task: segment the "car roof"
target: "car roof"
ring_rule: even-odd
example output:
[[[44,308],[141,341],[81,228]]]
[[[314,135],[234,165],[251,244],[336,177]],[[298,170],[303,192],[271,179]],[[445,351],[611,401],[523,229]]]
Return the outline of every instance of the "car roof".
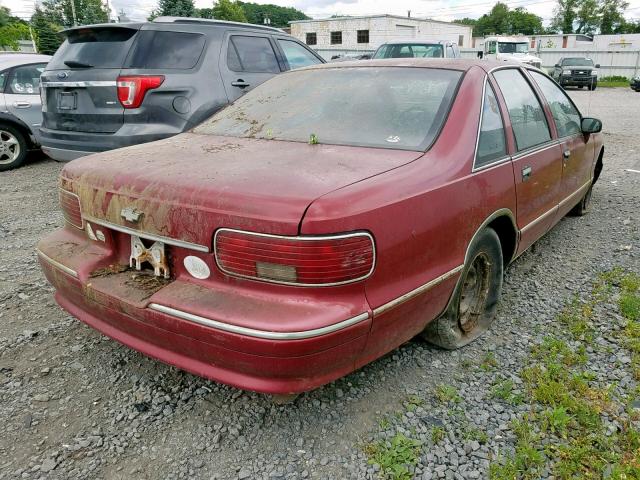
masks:
[[[138,30],[146,25],[160,24],[191,25],[197,25],[217,27],[234,27],[250,29],[262,31],[268,31],[276,33],[284,34],[284,30],[273,27],[261,25],[221,20],[186,17],[160,16],[149,22],[110,23],[94,24],[73,27],[60,31],[65,35],[71,32],[86,29],[93,29],[98,28],[102,29],[111,28],[115,29],[120,28],[126,28]]]
[[[2,52],[0,55],[0,69],[3,69],[21,65],[36,63],[48,63],[51,58],[51,56],[39,54],[27,53],[16,53]]]
[[[446,59],[438,58],[434,59],[420,58],[392,58],[390,59],[382,59],[362,60],[323,64],[306,67],[305,70],[309,69],[363,67],[407,67],[420,68],[447,69],[463,71],[467,71],[474,67],[479,67],[488,72],[494,68],[511,66],[516,68],[522,65],[515,61],[511,62],[475,59]],[[293,71],[298,71],[303,69],[297,69]]]
[[[388,45],[407,44],[438,44],[455,43],[451,41],[443,40],[419,39],[398,39],[392,40],[383,43]]]

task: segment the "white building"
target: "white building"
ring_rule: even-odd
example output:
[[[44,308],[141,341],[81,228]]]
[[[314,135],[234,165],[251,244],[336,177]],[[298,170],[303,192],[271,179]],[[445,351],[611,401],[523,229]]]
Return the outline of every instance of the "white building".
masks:
[[[424,19],[391,15],[376,15],[372,16],[344,17],[313,20],[290,21],[292,35],[316,50],[327,59],[335,55],[350,53],[360,53],[372,52],[379,46],[387,41],[400,39],[443,40],[455,42],[461,47],[471,47],[472,31],[471,26],[428,19]]]

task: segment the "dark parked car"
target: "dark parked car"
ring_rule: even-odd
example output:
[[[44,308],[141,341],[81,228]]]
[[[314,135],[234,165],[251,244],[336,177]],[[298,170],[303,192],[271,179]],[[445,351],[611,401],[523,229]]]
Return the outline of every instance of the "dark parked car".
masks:
[[[495,315],[505,267],[571,211],[582,216],[588,209],[592,186],[602,169],[603,141],[599,120],[583,117],[566,93],[544,73],[529,67],[492,61],[402,59],[329,64],[286,73],[268,81],[189,132],[173,138],[86,157],[66,165],[60,176],[60,198],[67,225],[47,235],[38,245],[39,260],[61,306],[77,318],[109,336],[152,357],[203,376],[242,388],[277,394],[291,394],[315,388],[367,364],[421,333],[431,342],[448,349],[463,347],[488,329]]]
[[[640,75],[639,75],[631,79],[630,86],[630,87],[637,92],[640,92]]]
[[[161,17],[150,23],[110,24],[77,27],[64,31],[66,39],[52,59],[42,77],[43,107],[42,143],[44,152],[56,160],[65,161],[96,152],[162,139],[190,129],[245,92],[282,71],[325,62],[317,54],[291,36],[275,28],[240,23],[209,20]]]
[[[597,70],[601,66],[598,64],[595,65],[591,59],[583,57],[573,57],[569,58],[561,58],[559,62],[555,65],[551,75],[561,86],[576,86],[580,88],[587,87],[591,90],[595,90],[597,86]]]
[[[20,166],[24,161],[28,150],[38,148],[40,143],[39,136],[39,129],[42,119],[39,87],[40,76],[51,57],[45,55],[4,53],[0,55],[0,171],[8,170]]]

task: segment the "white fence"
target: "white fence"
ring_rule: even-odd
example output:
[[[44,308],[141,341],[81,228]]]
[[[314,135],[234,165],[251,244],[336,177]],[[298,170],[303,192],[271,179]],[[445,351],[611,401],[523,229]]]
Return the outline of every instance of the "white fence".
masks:
[[[620,76],[631,78],[640,74],[640,49],[602,50],[568,49],[543,49],[538,52],[531,53],[541,58],[543,68],[550,69],[563,57],[587,57],[592,59],[595,64],[600,64],[599,77],[614,76]],[[325,60],[330,61],[333,57],[354,56],[373,53],[373,50],[355,49],[315,49]],[[464,48],[460,50],[462,58],[477,58],[478,49]]]
[[[543,68],[551,69],[563,57],[587,57],[592,59],[594,63],[600,65],[599,73],[599,77],[613,76],[621,76],[629,78],[636,76],[640,73],[640,50],[606,50],[562,49],[543,49],[538,52],[530,52],[534,55],[538,56],[542,61]],[[461,54],[463,58],[477,58],[478,49],[461,49]]]

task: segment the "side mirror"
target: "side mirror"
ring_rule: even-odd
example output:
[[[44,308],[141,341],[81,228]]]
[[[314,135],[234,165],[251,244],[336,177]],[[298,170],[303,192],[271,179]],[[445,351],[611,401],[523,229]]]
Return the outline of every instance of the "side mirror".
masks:
[[[558,68],[562,66],[558,63],[554,65],[556,66],[554,67],[558,67]]]
[[[598,69],[600,68],[600,64],[595,64],[595,68],[599,68]]]
[[[602,128],[602,123],[599,119],[586,117],[582,119],[581,125],[581,129],[584,134],[596,133],[601,132]]]

